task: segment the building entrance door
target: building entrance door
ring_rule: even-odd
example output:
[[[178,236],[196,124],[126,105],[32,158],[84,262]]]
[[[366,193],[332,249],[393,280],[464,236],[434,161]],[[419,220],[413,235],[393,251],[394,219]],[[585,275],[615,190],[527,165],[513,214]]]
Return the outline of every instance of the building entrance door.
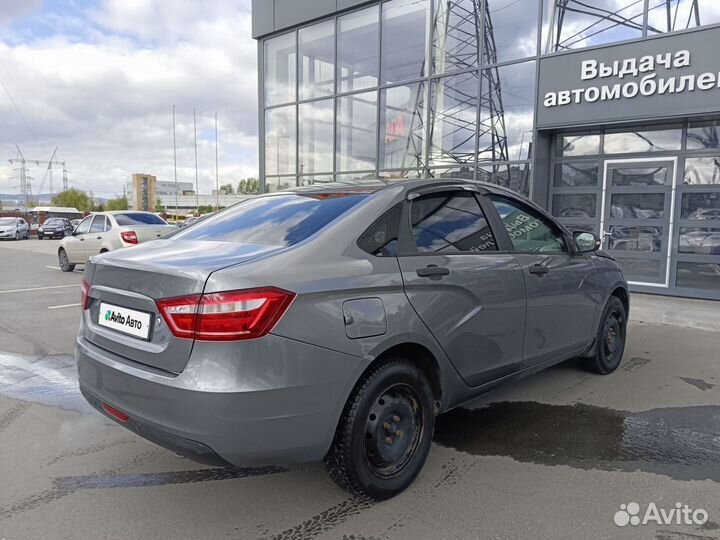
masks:
[[[665,288],[669,287],[670,261],[670,245],[674,221],[673,217],[676,182],[676,157],[605,160],[603,183],[600,227],[604,249],[614,256],[623,268],[626,278],[631,284]]]

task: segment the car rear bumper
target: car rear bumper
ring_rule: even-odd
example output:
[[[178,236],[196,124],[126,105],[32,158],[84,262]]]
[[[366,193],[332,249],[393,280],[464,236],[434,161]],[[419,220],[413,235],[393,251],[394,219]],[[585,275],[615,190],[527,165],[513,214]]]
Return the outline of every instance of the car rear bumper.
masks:
[[[190,361],[182,373],[175,376],[129,361],[96,346],[83,337],[78,337],[75,352],[81,389],[88,402],[105,415],[149,440],[199,462],[234,465],[239,467],[299,463],[322,459],[331,444],[336,425],[348,394],[365,365],[366,360],[269,334],[248,348],[237,342],[238,353],[233,365],[222,366],[212,355],[213,344],[196,343]],[[125,423],[102,409],[102,402],[130,416]],[[263,365],[260,371],[253,367],[237,370],[244,362]],[[244,349],[255,352],[251,358],[242,359]],[[258,355],[258,347],[265,352]]]

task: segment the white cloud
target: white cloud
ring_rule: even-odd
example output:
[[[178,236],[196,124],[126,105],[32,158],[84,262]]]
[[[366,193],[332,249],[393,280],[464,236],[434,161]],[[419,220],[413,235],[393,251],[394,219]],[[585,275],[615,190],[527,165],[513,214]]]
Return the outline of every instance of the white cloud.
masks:
[[[96,8],[82,13],[87,29],[80,40],[76,32],[80,22],[76,16],[64,18],[60,33],[43,33],[5,29],[0,38],[0,75],[38,138],[34,138],[5,95],[0,95],[0,149],[6,158],[15,157],[14,143],[19,143],[26,158],[48,159],[55,146],[59,146],[58,158],[67,161],[70,184],[106,196],[117,194],[133,172],[152,173],[163,179],[173,179],[171,106],[176,104],[178,167],[178,180],[194,180],[192,108],[197,107],[200,191],[208,193],[215,183],[214,113],[218,111],[220,147],[220,182],[237,182],[241,177],[257,175],[257,96],[256,45],[250,36],[249,1],[168,2],[161,0],[107,0]],[[9,192],[20,182],[6,179],[14,174],[9,165],[0,170],[0,192]],[[35,193],[44,172],[38,167],[32,171]],[[58,173],[55,188],[60,185]]]

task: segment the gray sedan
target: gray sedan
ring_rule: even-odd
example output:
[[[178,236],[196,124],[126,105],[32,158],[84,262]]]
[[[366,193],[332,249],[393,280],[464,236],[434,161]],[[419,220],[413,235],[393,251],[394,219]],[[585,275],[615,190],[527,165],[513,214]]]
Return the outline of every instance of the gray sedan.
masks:
[[[607,375],[620,365],[625,344],[629,299],[627,285],[617,262],[599,250],[599,240],[593,233],[568,231],[536,205],[499,186],[455,180],[426,180],[395,183],[331,184],[266,195],[247,200],[159,241],[90,258],[84,273],[81,323],[75,350],[81,390],[88,401],[107,416],[148,439],[201,462],[239,466],[294,463],[324,459],[333,478],[350,492],[380,499],[391,497],[409,486],[421,470],[430,449],[436,416],[496,387],[576,356],[582,357],[589,371]]]

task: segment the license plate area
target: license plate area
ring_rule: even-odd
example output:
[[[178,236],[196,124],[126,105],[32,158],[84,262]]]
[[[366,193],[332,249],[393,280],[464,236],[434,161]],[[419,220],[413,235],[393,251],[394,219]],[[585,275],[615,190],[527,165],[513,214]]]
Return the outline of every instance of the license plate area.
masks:
[[[149,340],[152,317],[153,316],[149,313],[102,302],[101,301],[98,318],[98,324],[123,334],[130,335],[137,338],[145,340]]]

